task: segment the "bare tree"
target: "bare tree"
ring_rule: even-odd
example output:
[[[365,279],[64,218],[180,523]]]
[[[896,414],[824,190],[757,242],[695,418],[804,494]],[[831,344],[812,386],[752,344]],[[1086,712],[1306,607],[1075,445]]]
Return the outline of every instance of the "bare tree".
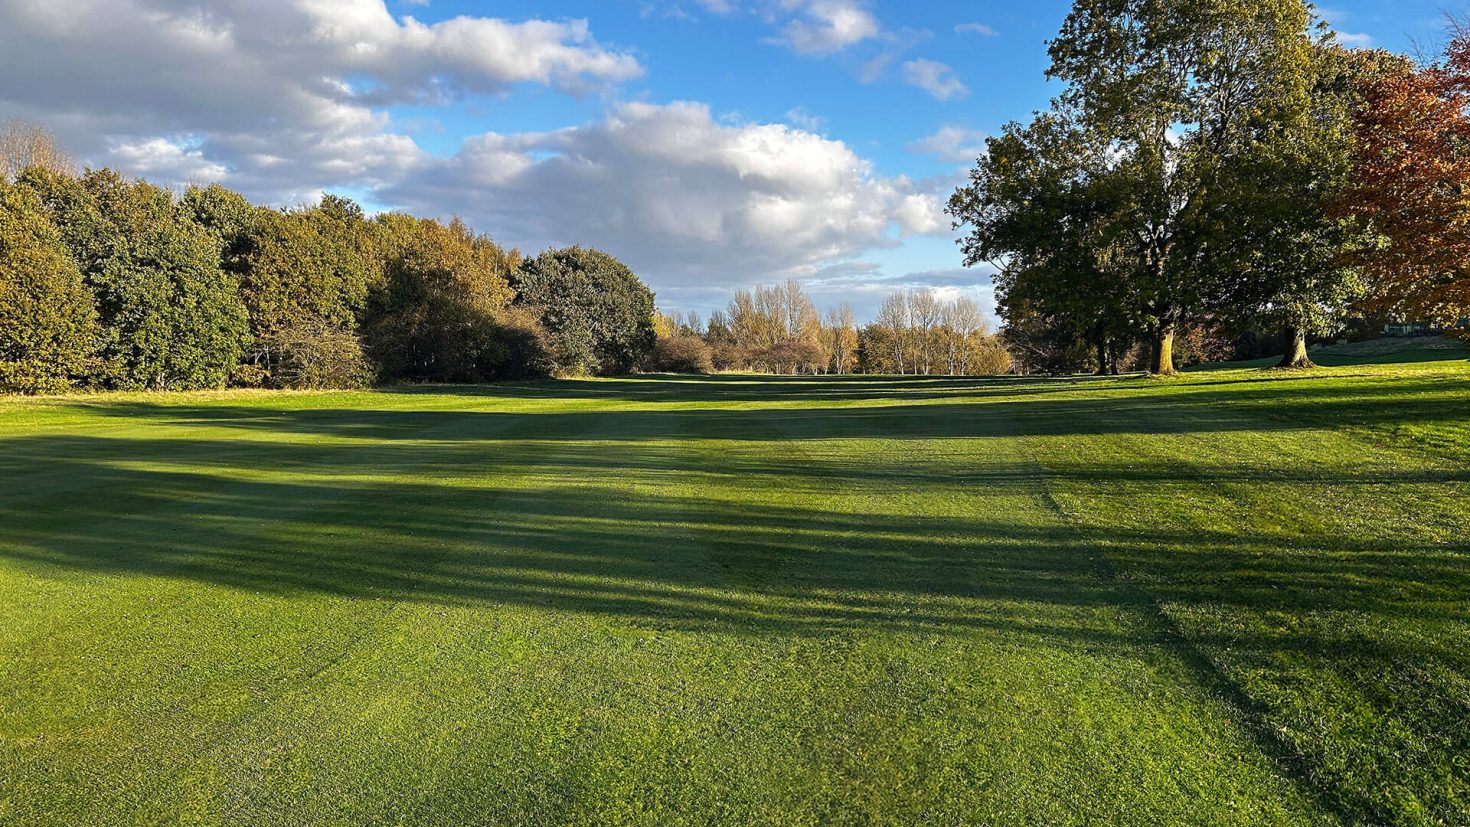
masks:
[[[907,299],[911,329],[911,338],[914,350],[913,364],[917,373],[927,375],[932,373],[936,334],[941,315],[941,305],[933,289],[910,289]]]
[[[906,341],[908,337],[909,319],[909,312],[907,296],[903,291],[894,291],[884,301],[879,311],[877,322],[891,337],[891,344],[896,371],[900,374],[906,373]]]
[[[854,368],[858,339],[855,315],[850,305],[845,302],[835,307],[828,309],[823,329],[824,343],[829,354],[829,363],[831,371],[838,374],[849,373]]]
[[[820,320],[816,308],[800,284],[795,279],[789,279],[779,287],[782,335],[786,338],[801,341],[811,341],[817,337]]]
[[[972,371],[975,351],[971,341],[976,337],[985,335],[988,327],[985,318],[978,305],[970,298],[962,296],[945,303],[941,311],[941,326],[944,331],[946,367],[950,375],[968,374]]]
[[[721,336],[729,339],[748,367],[775,372],[815,372],[828,362],[822,346],[821,320],[816,308],[798,282],[790,280],[783,284],[757,287],[753,290],[737,292],[726,313],[721,316],[718,328]],[[712,316],[711,331],[717,327]],[[725,354],[716,353],[723,360]]]
[[[75,174],[76,170],[73,160],[62,150],[52,134],[40,126],[14,118],[0,125],[0,180],[11,182],[26,168],[37,167],[64,174]]]

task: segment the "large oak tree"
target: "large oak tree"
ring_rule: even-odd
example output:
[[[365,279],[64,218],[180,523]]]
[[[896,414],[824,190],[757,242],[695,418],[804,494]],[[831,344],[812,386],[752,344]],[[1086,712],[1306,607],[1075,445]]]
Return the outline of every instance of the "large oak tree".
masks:
[[[1321,111],[1323,44],[1308,6],[1297,0],[1078,0],[1051,46],[1049,76],[1065,85],[1052,107],[1028,126],[1010,125],[949,204],[958,226],[971,228],[963,243],[967,265],[987,261],[998,266],[1003,296],[1016,295],[1029,311],[1068,319],[1102,339],[1122,325],[1138,330],[1150,340],[1154,373],[1174,373],[1173,344],[1176,331],[1246,294],[1266,306],[1287,292],[1267,286],[1296,277],[1288,257],[1260,251],[1263,239],[1274,243],[1293,234],[1266,230],[1272,215],[1324,216],[1320,163],[1348,150]],[[1269,170],[1303,180],[1300,186],[1276,187],[1241,184]],[[1323,234],[1327,230],[1308,225],[1293,233]],[[1257,279],[1255,288],[1242,292],[1242,281]]]

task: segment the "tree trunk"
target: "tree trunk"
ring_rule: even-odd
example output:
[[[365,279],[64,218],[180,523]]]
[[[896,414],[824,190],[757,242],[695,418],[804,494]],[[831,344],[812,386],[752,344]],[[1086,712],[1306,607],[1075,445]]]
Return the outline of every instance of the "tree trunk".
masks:
[[[1287,326],[1286,331],[1286,351],[1278,367],[1289,369],[1304,369],[1316,367],[1308,356],[1305,331],[1297,327]]]
[[[1175,332],[1173,325],[1168,325],[1160,329],[1154,336],[1150,364],[1150,372],[1155,375],[1169,376],[1177,373],[1174,363],[1173,354],[1173,347]]]

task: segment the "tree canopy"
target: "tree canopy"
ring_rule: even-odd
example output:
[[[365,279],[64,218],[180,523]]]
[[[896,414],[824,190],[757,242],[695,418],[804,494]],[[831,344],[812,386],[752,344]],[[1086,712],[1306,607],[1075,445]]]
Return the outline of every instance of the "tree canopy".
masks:
[[[248,341],[248,322],[236,279],[222,270],[216,242],[205,228],[191,220],[170,192],[140,181],[129,181],[111,170],[90,171],[77,178],[33,166],[21,174],[18,185],[37,192],[92,292],[104,330],[100,351],[105,385],[121,388],[197,388],[224,385],[239,362]]]
[[[33,191],[0,182],[0,273],[5,274],[0,280],[0,390],[16,392],[53,392],[67,389],[90,371],[99,333],[93,301],[82,280],[82,276]]]
[[[72,387],[163,389],[218,387],[229,384],[308,388],[353,387],[382,381],[478,382],[506,378],[527,379],[568,372],[619,372],[645,366],[654,344],[654,296],[627,266],[601,251],[579,248],[550,251],[528,262],[457,219],[446,222],[393,213],[369,217],[351,200],[327,194],[317,204],[286,209],[263,207],[216,183],[175,193],[106,169],[74,174],[41,131],[9,128],[4,132],[5,180],[0,182],[0,390],[38,393]]]
[[[1367,222],[1379,241],[1356,258],[1370,280],[1372,304],[1399,318],[1431,320],[1451,326],[1470,314],[1470,186],[1470,32],[1459,28],[1439,61],[1420,68],[1401,56],[1375,51],[1356,56],[1359,96],[1353,113],[1358,161],[1352,175],[1352,185],[1337,203],[1342,214]]]
[[[555,360],[560,370],[569,373],[621,373],[635,368],[652,350],[656,340],[654,329],[654,295],[622,262],[603,252],[578,246],[544,252],[525,261],[512,277],[518,304],[537,313],[555,342]]]
[[[1349,234],[1327,214],[1326,203],[1344,179],[1351,152],[1335,49],[1316,33],[1310,9],[1299,0],[1090,0],[1076,4],[1050,48],[1050,77],[1064,84],[1062,93],[1028,125],[1011,124],[997,138],[948,207],[958,226],[970,230],[962,245],[967,266],[987,261],[998,267],[998,299],[1006,314],[1054,319],[1097,347],[1104,366],[1113,339],[1142,336],[1152,343],[1150,369],[1172,374],[1174,337],[1184,326],[1216,316],[1268,309],[1281,314],[1285,324],[1308,327],[1316,320],[1308,308],[1333,303],[1348,291],[1351,272],[1337,264]]]

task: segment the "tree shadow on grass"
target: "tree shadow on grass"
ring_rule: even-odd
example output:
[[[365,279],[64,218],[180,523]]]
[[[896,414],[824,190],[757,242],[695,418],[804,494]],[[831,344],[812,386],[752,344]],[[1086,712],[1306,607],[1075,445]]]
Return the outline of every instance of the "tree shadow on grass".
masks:
[[[384,389],[385,393],[410,396],[442,394],[445,390],[480,397],[537,400],[601,399],[625,402],[724,402],[729,403],[850,402],[900,398],[913,401],[962,398],[998,394],[1020,396],[1055,394],[1090,389],[1112,389],[1140,382],[1143,378],[1081,377],[1063,379],[1005,376],[976,377],[863,375],[859,376],[785,376],[730,374],[698,375],[646,374],[615,379],[581,379],[444,387],[403,385]]]
[[[916,382],[827,381],[847,397],[809,397],[806,391],[767,393],[770,403],[828,401],[833,406],[759,407],[626,407],[671,402],[691,405],[758,400],[758,387],[729,400],[701,389],[721,382],[561,382],[552,384],[401,389],[384,397],[406,394],[446,403],[434,410],[278,407],[267,404],[172,404],[137,401],[76,402],[74,406],[102,416],[256,431],[267,434],[301,434],[378,440],[411,439],[439,430],[494,433],[504,426],[534,422],[537,438],[549,441],[578,438],[593,426],[609,441],[687,438],[745,440],[779,429],[784,440],[861,438],[932,439],[1263,431],[1382,425],[1470,426],[1470,413],[1461,402],[1470,395],[1470,376],[1462,380],[1402,380],[1360,388],[1282,380],[1232,382],[1217,390],[1162,387],[1152,394],[1123,389],[1114,380],[1098,379],[1083,393],[1069,383],[1030,381],[1018,390],[1002,380],[928,380],[922,384],[960,389],[930,393],[911,390]],[[608,399],[616,405],[591,411],[549,409],[526,411],[479,410],[487,401],[541,399],[551,400]],[[467,410],[455,400],[477,399]]]
[[[804,594],[885,593],[902,597],[1095,606],[1122,599],[1096,582],[1098,543],[1151,555],[1198,544],[1202,538],[1111,531],[1095,538],[1064,526],[1021,528],[985,513],[945,519],[885,514],[848,514],[700,498],[704,481],[781,491],[904,492],[916,496],[960,488],[999,496],[1041,496],[1041,473],[1029,464],[909,459],[902,455],[749,452],[738,449],[770,440],[915,440],[1287,430],[1374,417],[1435,424],[1467,415],[1443,395],[1446,382],[1425,380],[1349,389],[1293,381],[1173,394],[1013,396],[1014,388],[1075,390],[1062,380],[719,376],[477,387],[480,396],[497,397],[554,391],[688,402],[729,387],[775,399],[827,389],[887,405],[783,408],[606,408],[595,411],[454,410],[466,389],[405,389],[439,405],[431,410],[285,408],[236,404],[78,403],[126,421],[209,429],[209,435],[122,437],[43,434],[0,440],[4,525],[0,525],[0,554],[88,569],[157,571],[255,589],[299,589],[414,600],[529,601],[608,612],[657,603],[649,589],[719,590],[794,565],[789,591],[758,589],[742,598],[751,616],[764,612],[794,627],[842,618],[841,600],[814,613],[757,606],[763,596],[790,605]],[[1370,497],[1377,486],[1464,484],[1470,469],[1446,467],[1175,466],[1121,458],[1114,463],[1048,467],[1047,478],[1072,485],[1190,482],[1328,486]],[[1313,576],[1339,583],[1335,594],[1356,605],[1373,604],[1375,590],[1441,558],[1442,549],[1384,548],[1347,542],[1343,558]],[[1217,559],[1259,558],[1250,538],[1209,538]],[[733,442],[712,465],[691,464],[686,441]],[[421,577],[425,559],[467,573],[486,549],[482,575]],[[625,490],[595,484],[611,478],[634,479],[661,492],[630,499]],[[1253,415],[1282,409],[1287,401],[1312,413],[1300,424]],[[980,394],[967,401],[912,403],[913,392]],[[974,570],[977,579],[963,596],[948,593],[956,569]],[[668,603],[719,609],[715,597],[699,594]],[[1446,577],[1464,585],[1463,557]],[[295,537],[298,548],[272,549],[279,537]],[[1114,380],[1094,379],[1088,388],[1117,389]],[[1386,406],[1380,393],[1415,401]],[[872,621],[871,604],[848,619]],[[77,497],[78,479],[97,497]],[[197,540],[168,545],[176,533]]]
[[[365,456],[350,448],[314,449],[313,463],[335,460],[362,475],[404,477],[393,482],[239,478],[228,471],[243,460],[258,468],[257,445],[150,440],[130,446],[55,436],[8,448],[9,457],[42,457],[58,478],[85,479],[98,496],[64,494],[66,505],[48,503],[44,492],[7,508],[0,529],[0,555],[42,568],[171,577],[270,593],[307,593],[458,605],[517,604],[679,627],[755,633],[802,633],[865,625],[953,632],[969,627],[1026,623],[1036,632],[1063,618],[1023,618],[1026,603],[1070,608],[1107,606],[1120,601],[1061,528],[1028,531],[969,520],[878,514],[841,514],[672,493],[629,494],[625,489],[566,480],[632,472],[652,476],[658,457],[624,451],[592,473],[594,449],[574,453],[570,463],[535,459],[536,445],[515,445],[476,464],[406,446]],[[1074,644],[1108,643],[1103,625],[1089,632],[1082,617],[1052,631]],[[539,470],[506,486],[484,480],[496,467]],[[138,468],[143,464],[199,467],[193,471]]]
[[[1099,574],[1101,549],[1136,570],[1172,572],[1167,599],[1204,600],[1266,612],[1350,609],[1394,617],[1427,617],[1433,606],[1460,618],[1470,576],[1470,556],[1449,549],[1348,537],[1316,556],[1273,554],[1286,537],[1114,528],[1087,531],[1063,523],[1017,524],[1008,519],[1015,498],[1040,498],[1044,487],[1035,467],[1001,462],[927,473],[901,461],[722,456],[714,468],[690,463],[678,443],[606,446],[516,438],[513,430],[484,443],[446,438],[370,445],[191,438],[122,439],[63,435],[34,436],[0,442],[0,470],[8,472],[0,514],[0,556],[44,566],[112,573],[155,574],[266,592],[317,592],[351,597],[468,604],[519,603],[688,626],[791,632],[873,624],[957,632],[973,626],[1042,630],[1065,645],[1099,646],[1110,638],[1080,610],[1140,604],[1136,588]],[[899,490],[918,498],[962,489],[995,512],[937,516],[782,505],[709,495],[734,477],[744,490],[882,495]],[[1418,470],[1332,473],[1282,470],[1269,481],[1284,486],[1330,486],[1348,491],[1386,485],[1458,485],[1470,480],[1470,470]],[[1180,468],[1118,464],[1046,472],[1079,483],[1183,482]],[[1250,468],[1191,466],[1188,481],[1206,485],[1252,478]]]
[[[660,628],[752,635],[811,635],[870,628],[925,635],[997,634],[1021,644],[1130,657],[1175,646],[1231,701],[1265,719],[1280,711],[1266,700],[1310,678],[1372,706],[1368,725],[1390,720],[1389,753],[1375,754],[1366,736],[1345,743],[1365,756],[1347,764],[1307,734],[1287,744],[1316,788],[1341,812],[1392,821],[1370,787],[1392,784],[1452,822],[1457,814],[1455,756],[1470,753],[1470,700],[1453,680],[1470,672],[1470,554],[1408,538],[1333,535],[1323,548],[1298,548],[1286,526],[1200,532],[1125,521],[1081,529],[1042,508],[1049,482],[1102,487],[1155,482],[1157,490],[1247,482],[1276,485],[1287,498],[1308,488],[1336,490],[1347,503],[1385,486],[1461,490],[1468,470],[1450,465],[1293,465],[1142,462],[1136,458],[1039,469],[1014,451],[991,461],[928,454],[744,450],[774,440],[914,440],[1300,430],[1388,422],[1448,427],[1465,417],[1458,381],[1393,381],[1349,388],[1299,380],[1118,397],[1116,385],[1041,383],[1043,393],[992,381],[958,385],[966,399],[913,398],[950,391],[898,378],[840,390],[827,408],[617,407],[593,411],[454,410],[464,390],[411,391],[438,410],[293,409],[278,405],[110,403],[89,409],[158,427],[114,435],[41,432],[0,441],[0,556],[40,574],[78,572],[166,577],[265,593],[322,595],[443,605],[527,607]],[[737,402],[647,379],[650,388],[635,404]],[[896,496],[940,502],[958,490],[972,498],[963,514],[910,514]],[[588,395],[620,395],[622,383],[588,382]],[[493,386],[474,395],[490,402],[526,391]],[[694,442],[711,442],[721,450],[700,460]],[[866,497],[856,509],[829,492]],[[793,380],[793,400],[815,392]]]

